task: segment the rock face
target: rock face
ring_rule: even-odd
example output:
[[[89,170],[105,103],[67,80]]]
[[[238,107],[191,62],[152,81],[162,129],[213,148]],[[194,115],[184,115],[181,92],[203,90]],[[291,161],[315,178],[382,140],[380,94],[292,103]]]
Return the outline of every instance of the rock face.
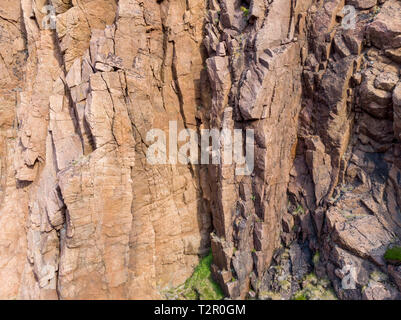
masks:
[[[400,174],[398,126],[397,111],[397,87],[399,83],[400,70],[399,59],[385,52],[399,49],[399,15],[401,11],[401,2],[388,0],[383,4],[368,11],[357,11],[354,28],[345,28],[340,24],[331,25],[322,35],[321,12],[334,18],[343,4],[339,1],[325,1],[324,6],[311,9],[310,23],[312,30],[318,30],[310,48],[304,71],[307,91],[304,100],[306,117],[301,118],[298,136],[300,140],[288,190],[291,203],[303,206],[306,213],[299,221],[298,241],[307,242],[311,250],[320,254],[314,266],[317,275],[329,278],[339,299],[400,299],[400,294],[393,281],[397,281],[397,271],[384,260],[383,256],[390,244],[399,243],[401,228],[399,181]],[[352,1],[356,6],[362,2]],[[311,153],[314,161],[310,161]],[[292,238],[287,235],[284,239]]]
[[[202,98],[200,84],[203,63],[201,50],[204,1],[193,1],[187,6],[185,1],[146,2],[105,0],[87,1],[51,1],[56,9],[56,29],[51,29],[51,9],[45,17],[44,2],[25,0],[17,5],[4,5],[1,10],[4,35],[17,39],[14,45],[6,39],[3,68],[8,76],[3,85],[2,126],[1,248],[1,272],[4,283],[0,290],[1,298],[120,299],[158,298],[159,288],[181,284],[189,276],[198,262],[198,256],[209,250],[211,225],[210,210],[202,195],[199,168],[184,166],[152,166],[146,162],[146,132],[153,128],[166,129],[169,120],[177,120],[179,128],[196,126],[195,111]]]
[[[212,274],[227,296],[234,299],[253,297],[262,299],[304,297],[321,299],[400,299],[401,270],[383,258],[388,246],[399,244],[401,235],[401,1],[283,0],[75,0],[8,0],[0,5],[0,299],[158,299],[164,289],[179,286],[191,275],[200,258],[212,249]],[[254,162],[250,174],[241,174],[240,164],[178,164],[170,135],[183,130],[199,133],[202,129],[254,130]],[[168,133],[169,164],[151,164],[146,156],[153,142],[148,136],[153,128]],[[219,152],[224,153],[224,144],[218,144]]]

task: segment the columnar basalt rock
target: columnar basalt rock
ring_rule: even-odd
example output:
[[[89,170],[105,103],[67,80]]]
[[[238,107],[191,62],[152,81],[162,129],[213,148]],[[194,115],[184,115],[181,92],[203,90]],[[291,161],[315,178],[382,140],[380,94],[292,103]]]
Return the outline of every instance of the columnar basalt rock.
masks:
[[[388,48],[398,48],[398,19],[392,19],[401,12],[400,2],[390,0],[378,7],[357,12],[355,28],[349,29],[338,23],[332,26],[322,38],[316,37],[312,49],[325,46],[326,50],[312,50],[306,62],[304,74],[308,117],[303,117],[299,132],[302,143],[298,147],[293,176],[288,190],[291,199],[307,208],[310,214],[302,218],[300,234],[312,250],[321,254],[315,265],[315,272],[330,279],[339,298],[344,299],[399,299],[400,295],[391,280],[398,278],[395,269],[384,260],[384,254],[389,245],[399,242],[400,231],[399,192],[395,178],[399,169],[399,142],[396,138],[397,119],[394,115],[397,104],[397,92],[395,88],[399,81],[400,66],[396,58],[385,53]],[[308,156],[317,148],[311,142],[310,133],[314,140],[323,142],[324,146],[320,148],[325,155],[313,163]],[[311,20],[312,27],[322,23],[315,18],[321,10],[328,14],[327,1]],[[313,177],[305,179],[304,161],[308,166]],[[360,9],[368,9],[377,3],[365,7],[353,2]],[[353,282],[351,287],[343,286],[350,278]],[[334,18],[341,7],[330,12]],[[332,159],[327,166],[325,156]],[[378,280],[375,274],[384,274]],[[316,192],[303,192],[310,189]],[[385,275],[390,272],[391,278]],[[321,51],[325,53],[322,59]]]
[[[285,197],[280,196],[286,192],[297,139],[297,126],[302,94],[301,73],[301,48],[306,45],[305,31],[302,27],[309,2],[252,1],[248,9],[244,10],[249,5],[238,0],[233,5],[228,1],[221,1],[220,5],[212,3],[205,28],[208,32],[208,41],[204,41],[210,57],[206,60],[212,89],[212,110],[210,116],[210,124],[219,128],[232,128],[253,129],[255,133],[255,168],[251,176],[240,176],[235,174],[235,167],[221,166],[210,170],[211,180],[217,182],[212,203],[213,220],[215,231],[212,237],[212,248],[215,258],[214,273],[215,277],[228,295],[234,298],[245,298],[252,278],[260,277],[266,266],[270,264],[274,250],[278,248],[280,240],[281,220],[287,206]],[[219,44],[211,43],[212,39]]]
[[[7,28],[16,29],[2,32],[19,41],[3,55],[8,59],[3,66],[14,73],[15,80],[2,87],[11,99],[5,110],[2,153],[2,247],[2,273],[9,283],[0,290],[3,298],[118,299],[157,298],[164,287],[178,285],[191,275],[200,255],[208,251],[211,226],[208,206],[202,195],[199,168],[184,166],[152,166],[146,162],[145,155],[150,141],[146,141],[146,132],[153,128],[167,130],[169,120],[178,121],[178,128],[196,128],[196,107],[202,100],[200,84],[203,71],[202,48],[203,2],[166,1],[162,3],[129,1],[54,1],[50,3],[24,0],[16,7],[3,8]],[[56,29],[52,29],[52,8],[48,5],[55,5]]]
[[[5,283],[0,289],[0,298],[5,299],[17,298],[20,281],[27,255],[27,243],[25,227],[28,209],[27,195],[15,178],[15,166],[14,157],[17,147],[15,141],[18,134],[16,124],[16,105],[20,100],[19,95],[22,89],[24,77],[24,70],[28,55],[25,36],[22,29],[20,3],[13,1],[5,1],[0,4],[0,57],[0,145],[0,170],[1,174],[0,191],[0,229],[0,274]]]
[[[0,2],[0,299],[158,299],[164,291],[180,285],[191,275],[200,258],[212,249],[212,274],[228,298],[288,299],[307,294],[313,299],[400,299],[400,267],[383,258],[387,248],[400,243],[401,231],[401,24],[401,2],[397,0],[161,0],[28,0]],[[241,174],[242,164],[179,164],[172,153],[165,155],[170,164],[151,164],[145,155],[153,142],[148,134],[151,129],[164,130],[169,151],[175,149],[169,138],[172,120],[179,130],[240,129],[254,132],[254,163],[250,174]]]

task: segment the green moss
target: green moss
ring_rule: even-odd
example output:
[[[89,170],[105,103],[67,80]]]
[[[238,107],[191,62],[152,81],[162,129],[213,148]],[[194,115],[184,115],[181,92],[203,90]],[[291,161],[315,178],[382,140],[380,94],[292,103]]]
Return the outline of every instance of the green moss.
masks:
[[[289,248],[285,248],[282,254],[281,253],[281,258],[286,260],[290,259],[290,252]]]
[[[194,300],[194,299],[207,300],[219,300],[224,298],[222,291],[218,284],[213,281],[211,274],[211,266],[213,258],[211,251],[207,256],[202,259],[192,275],[184,284],[183,293],[184,298]]]
[[[283,269],[284,268],[280,265],[276,265],[272,267],[277,273],[281,273],[281,272]]]
[[[303,215],[305,212],[304,207],[303,209],[302,205],[298,205],[296,209],[291,213],[296,216],[299,215]]]
[[[374,5],[372,12],[374,16],[378,15],[380,13],[381,9],[380,7],[376,5],[375,7]]]
[[[302,293],[298,293],[300,294],[296,294],[294,297],[294,300],[308,300],[306,296]]]
[[[289,291],[291,290],[291,282],[285,279],[286,280],[283,280],[279,281],[279,286],[280,286],[282,290]]]
[[[318,279],[315,273],[314,272],[310,272],[312,273],[306,275],[304,278],[304,283],[309,284],[309,283],[315,285],[317,283]]]
[[[248,17],[249,15],[249,9],[243,6],[242,5],[240,9],[243,13],[244,17]]]
[[[384,258],[388,261],[392,261],[401,262],[401,247],[397,246],[395,246],[391,248],[388,248],[384,255]]]
[[[388,279],[387,275],[379,271],[376,270],[374,271],[370,274],[370,279],[375,280],[373,281],[379,282],[386,281]]]
[[[315,267],[319,262],[320,260],[320,256],[319,251],[316,251],[315,255],[313,257],[313,263]]]
[[[340,187],[341,192],[346,193],[354,190],[354,187],[352,186],[342,185],[341,189]]]
[[[296,300],[336,300],[337,298],[335,294],[330,285],[330,282],[326,279],[322,279],[318,278],[314,273],[310,273],[303,278],[302,285],[302,289],[293,295],[293,299]]]

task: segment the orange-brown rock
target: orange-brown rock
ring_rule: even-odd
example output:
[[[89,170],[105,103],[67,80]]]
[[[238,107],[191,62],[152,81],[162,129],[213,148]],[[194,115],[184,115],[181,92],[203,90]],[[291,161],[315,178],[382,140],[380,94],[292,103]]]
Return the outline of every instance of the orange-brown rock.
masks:
[[[400,269],[383,258],[388,247],[400,244],[401,230],[401,2],[397,0],[246,0],[242,1],[218,0],[2,0],[0,6],[0,299],[159,299],[165,290],[181,285],[191,275],[200,258],[211,249],[213,255],[212,274],[228,298],[243,299],[248,297],[289,299],[309,286],[307,274],[315,272],[339,299],[400,299]],[[164,131],[171,150],[172,121],[179,130],[199,132],[203,129],[254,130],[254,159],[250,173],[245,175],[240,164],[179,164],[169,152],[169,164],[152,164],[146,157],[152,143],[148,134],[153,128]],[[345,5],[355,6],[355,25],[346,24]],[[352,290],[344,284],[346,279],[354,281]],[[219,151],[224,152],[224,144],[218,144]]]

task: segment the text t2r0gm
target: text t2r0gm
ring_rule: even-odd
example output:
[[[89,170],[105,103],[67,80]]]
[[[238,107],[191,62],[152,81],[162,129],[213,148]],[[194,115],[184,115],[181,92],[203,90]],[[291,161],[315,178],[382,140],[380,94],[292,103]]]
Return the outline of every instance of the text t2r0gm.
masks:
[[[209,305],[205,304],[207,305],[198,305],[199,311],[201,315],[245,315],[246,313],[246,307],[245,305],[239,306],[241,305]]]

